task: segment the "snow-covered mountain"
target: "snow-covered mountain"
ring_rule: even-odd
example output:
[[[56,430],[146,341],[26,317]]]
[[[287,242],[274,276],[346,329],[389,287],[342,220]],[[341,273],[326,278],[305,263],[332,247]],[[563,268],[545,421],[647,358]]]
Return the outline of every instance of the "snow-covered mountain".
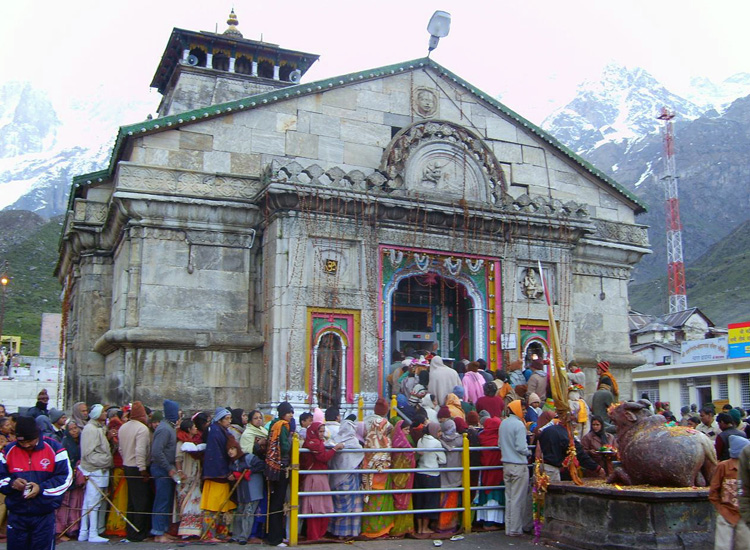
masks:
[[[658,131],[660,124],[656,117],[664,105],[677,113],[678,118],[690,120],[697,118],[705,110],[696,104],[669,91],[648,72],[640,68],[630,69],[612,62],[604,68],[599,79],[584,82],[578,88],[576,96],[570,103],[553,113],[543,121],[542,127],[580,154],[585,154],[604,144],[626,140],[633,140]]]
[[[133,102],[123,105],[115,105],[102,93],[94,89],[87,98],[59,106],[54,105],[45,93],[35,89],[28,83],[11,82],[0,86],[0,208],[29,210],[47,218],[65,212],[72,177],[105,168],[118,126],[146,118],[150,108],[142,102]]]

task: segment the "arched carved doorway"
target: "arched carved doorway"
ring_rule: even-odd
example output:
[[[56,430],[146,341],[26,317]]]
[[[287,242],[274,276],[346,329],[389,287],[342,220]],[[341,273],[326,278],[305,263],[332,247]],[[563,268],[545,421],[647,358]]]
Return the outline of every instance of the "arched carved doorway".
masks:
[[[344,371],[342,367],[345,363],[346,347],[341,338],[336,332],[330,331],[322,334],[314,349],[314,364],[315,380],[314,395],[319,407],[323,409],[333,406],[339,406],[345,401],[344,392]]]

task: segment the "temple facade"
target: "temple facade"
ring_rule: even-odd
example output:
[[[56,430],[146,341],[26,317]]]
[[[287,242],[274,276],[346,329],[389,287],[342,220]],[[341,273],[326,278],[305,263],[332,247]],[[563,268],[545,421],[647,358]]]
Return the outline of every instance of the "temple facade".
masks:
[[[547,292],[554,311],[565,361],[574,360],[585,370],[593,393],[596,361],[608,359],[625,395],[630,395],[630,370],[643,362],[629,348],[627,285],[632,268],[649,249],[646,228],[634,220],[646,207],[632,194],[556,141],[553,137],[428,57],[310,83],[299,82],[317,56],[242,38],[232,17],[226,34],[174,30],[152,84],[164,95],[158,118],[120,128],[108,169],[74,178],[56,273],[65,290],[63,322],[67,328],[67,399],[108,402],[177,400],[188,410],[227,404],[247,408],[288,400],[300,406],[337,404],[351,410],[361,395],[369,405],[384,392],[394,350],[429,350],[453,359],[485,359],[492,370],[503,368],[511,360],[550,356]]]

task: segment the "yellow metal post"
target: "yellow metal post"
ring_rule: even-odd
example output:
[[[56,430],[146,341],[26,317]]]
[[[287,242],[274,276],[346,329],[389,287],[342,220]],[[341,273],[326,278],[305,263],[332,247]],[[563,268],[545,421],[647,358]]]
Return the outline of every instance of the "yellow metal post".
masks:
[[[462,471],[463,484],[462,501],[464,510],[463,513],[463,527],[465,533],[471,533],[472,516],[471,511],[471,498],[470,463],[470,446],[467,433],[463,433],[462,462],[463,473]]]
[[[390,404],[390,418],[397,416],[397,398],[395,394],[392,397]]]
[[[299,491],[299,462],[300,456],[299,437],[297,433],[294,433],[292,443],[291,459],[290,500],[290,517],[289,534],[290,546],[296,546],[298,543],[298,513]]]
[[[362,395],[360,395],[358,399],[358,421],[361,421],[360,422],[364,420],[364,400]]]

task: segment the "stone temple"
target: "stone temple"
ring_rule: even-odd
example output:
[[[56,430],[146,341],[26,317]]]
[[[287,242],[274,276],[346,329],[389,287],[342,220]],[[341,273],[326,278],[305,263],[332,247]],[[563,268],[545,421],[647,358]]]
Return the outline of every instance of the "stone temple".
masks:
[[[565,355],[585,369],[592,393],[596,361],[608,359],[625,395],[630,395],[630,370],[642,362],[629,349],[627,285],[632,268],[649,249],[646,228],[634,220],[646,208],[635,196],[533,124],[428,57],[308,83],[300,81],[317,56],[242,37],[233,13],[225,33],[195,32],[174,28],[151,85],[163,95],[157,118],[120,128],[107,169],[74,178],[56,272],[64,290],[63,321],[67,328],[67,400],[119,403],[138,399],[154,406],[171,397],[188,410],[226,404],[247,408],[289,400],[299,406],[338,404],[351,411],[361,395],[369,406],[385,391],[394,349],[435,349],[443,358],[484,358],[492,370],[535,354],[548,358],[550,330],[539,265],[546,279]]]

